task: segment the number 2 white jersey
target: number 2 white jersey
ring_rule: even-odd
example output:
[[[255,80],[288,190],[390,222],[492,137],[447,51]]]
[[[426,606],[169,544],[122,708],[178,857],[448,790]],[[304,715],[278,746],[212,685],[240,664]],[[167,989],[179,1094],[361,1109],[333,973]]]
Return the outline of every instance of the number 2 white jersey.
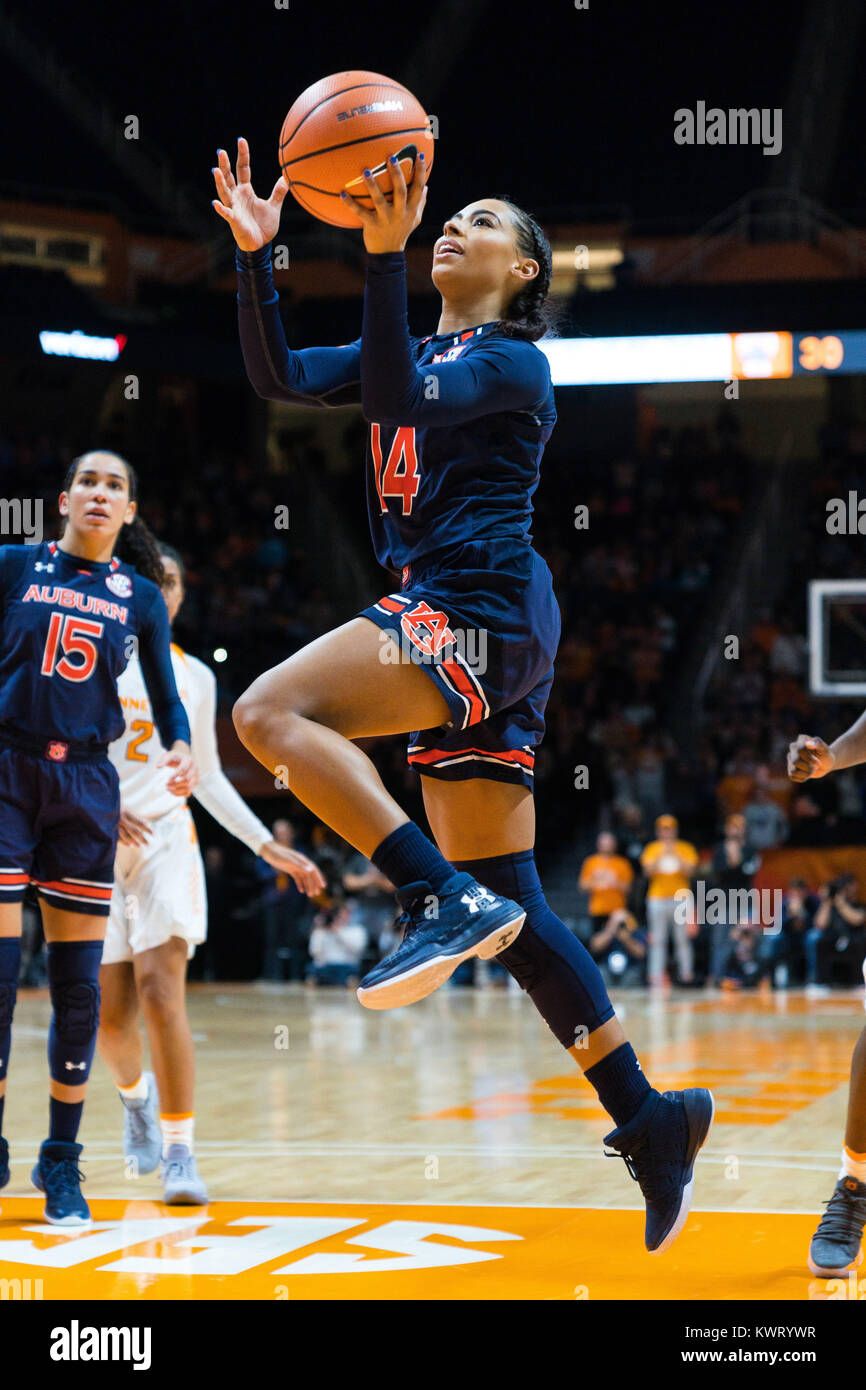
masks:
[[[256,854],[273,837],[265,825],[248,807],[222,771],[216,739],[216,677],[205,664],[172,643],[171,656],[178,693],[187,712],[191,728],[192,752],[200,775],[192,796],[229,832],[242,841]],[[118,680],[118,693],[127,725],[123,736],[109,746],[109,755],[120,776],[121,806],[144,819],[157,820],[178,808],[182,801],[166,788],[172,769],[156,767],[164,750],[153,720],[153,714],[139,661],[134,656]]]

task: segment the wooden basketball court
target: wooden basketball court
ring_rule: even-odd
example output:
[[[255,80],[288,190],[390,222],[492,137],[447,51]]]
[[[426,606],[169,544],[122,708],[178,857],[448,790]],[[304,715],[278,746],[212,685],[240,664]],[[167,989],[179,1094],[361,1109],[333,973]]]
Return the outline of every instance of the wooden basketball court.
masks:
[[[45,1047],[50,1007],[45,992],[22,992],[17,1007],[5,1125],[13,1163],[11,1184],[0,1196],[0,1282],[4,1297],[303,1299],[824,1299],[866,1296],[866,1280],[815,1280],[805,1264],[809,1240],[838,1168],[850,1054],[863,1020],[862,991],[812,1001],[797,993],[764,996],[622,994],[616,1003],[649,1077],[661,1089],[708,1083],[716,1096],[716,1121],[698,1167],[693,1212],[671,1252],[652,1258],[643,1251],[641,1196],[621,1161],[602,1157],[602,1137],[612,1126],[580,1074],[523,997],[502,989],[442,991],[422,1004],[384,1015],[365,1012],[348,992],[262,986],[192,986],[189,1000],[198,1053],[197,1154],[213,1200],[207,1209],[164,1207],[158,1176],[127,1177],[120,1148],[122,1112],[102,1064],[96,1061],[81,1139],[94,1227],[72,1235],[44,1225],[28,1176],[47,1118]]]

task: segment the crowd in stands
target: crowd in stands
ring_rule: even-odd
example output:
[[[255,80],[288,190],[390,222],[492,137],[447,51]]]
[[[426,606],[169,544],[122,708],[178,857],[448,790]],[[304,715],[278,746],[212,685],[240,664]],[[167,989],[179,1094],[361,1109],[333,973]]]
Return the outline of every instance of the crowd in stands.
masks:
[[[846,871],[814,890],[801,878],[793,878],[785,889],[756,888],[755,881],[761,862],[760,850],[751,839],[744,814],[727,815],[721,837],[711,849],[701,854],[694,844],[680,838],[676,818],[665,813],[655,821],[655,838],[642,847],[636,842],[621,850],[611,832],[600,832],[594,853],[585,858],[576,884],[584,902],[574,927],[600,966],[609,986],[665,986],[673,979],[679,987],[703,985],[730,990],[803,986],[812,994],[826,993],[832,986],[860,986],[866,957],[866,903],[860,903],[856,876]]]
[[[753,466],[738,442],[730,414],[722,413],[711,427],[649,431],[640,453],[632,459],[582,458],[579,465],[549,449],[536,499],[536,539],[552,570],[564,622],[546,734],[537,765],[541,803],[545,793],[572,811],[572,825],[588,834],[601,820],[621,834],[638,833],[666,808],[712,834],[712,767],[685,757],[670,726],[669,702],[682,655],[714,578],[719,574],[750,491]],[[577,529],[567,499],[588,507],[586,529]],[[575,794],[575,766],[589,769],[588,784]]]

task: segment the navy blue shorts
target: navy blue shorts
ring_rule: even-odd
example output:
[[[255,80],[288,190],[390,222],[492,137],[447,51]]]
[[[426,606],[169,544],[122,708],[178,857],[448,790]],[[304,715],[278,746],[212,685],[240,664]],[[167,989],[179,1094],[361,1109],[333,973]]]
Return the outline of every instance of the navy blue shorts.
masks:
[[[108,917],[110,908],[120,804],[119,783],[116,770],[106,756],[82,761],[60,761],[10,745],[0,735],[0,901],[7,903],[21,902],[28,884],[35,884],[38,894],[57,909]]]
[[[545,733],[544,713],[553,680],[553,664],[562,625],[548,566],[525,542],[504,541],[466,544],[429,567],[415,566],[405,573],[401,591],[386,595],[360,613],[393,637],[400,647],[401,659],[413,661],[435,681],[448,703],[451,719],[447,725],[410,734],[407,760],[420,774],[449,780],[488,779],[533,786],[535,751]]]

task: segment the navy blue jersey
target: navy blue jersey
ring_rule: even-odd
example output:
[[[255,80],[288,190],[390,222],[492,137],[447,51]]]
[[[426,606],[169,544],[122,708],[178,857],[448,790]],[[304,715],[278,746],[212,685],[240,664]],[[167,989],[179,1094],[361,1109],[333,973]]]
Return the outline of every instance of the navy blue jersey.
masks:
[[[506,337],[497,321],[458,333],[414,339],[408,331],[405,254],[368,255],[361,339],[345,346],[292,351],[287,346],[271,271],[271,249],[252,253],[238,252],[240,337],[248,376],[259,396],[317,406],[334,406],[360,402],[370,426],[367,450],[367,504],[374,546],[379,563],[395,572],[471,542],[531,539],[532,496],[538,484],[541,454],[557,419],[547,358],[532,342]]]
[[[0,547],[0,724],[21,733],[87,745],[106,745],[124,733],[125,721],[117,693],[116,682],[137,646],[160,738],[167,749],[176,740],[190,741],[189,723],[176,688],[170,656],[170,633],[167,609],[159,587],[116,558],[102,564],[68,554],[51,541],[37,546],[7,545]]]

